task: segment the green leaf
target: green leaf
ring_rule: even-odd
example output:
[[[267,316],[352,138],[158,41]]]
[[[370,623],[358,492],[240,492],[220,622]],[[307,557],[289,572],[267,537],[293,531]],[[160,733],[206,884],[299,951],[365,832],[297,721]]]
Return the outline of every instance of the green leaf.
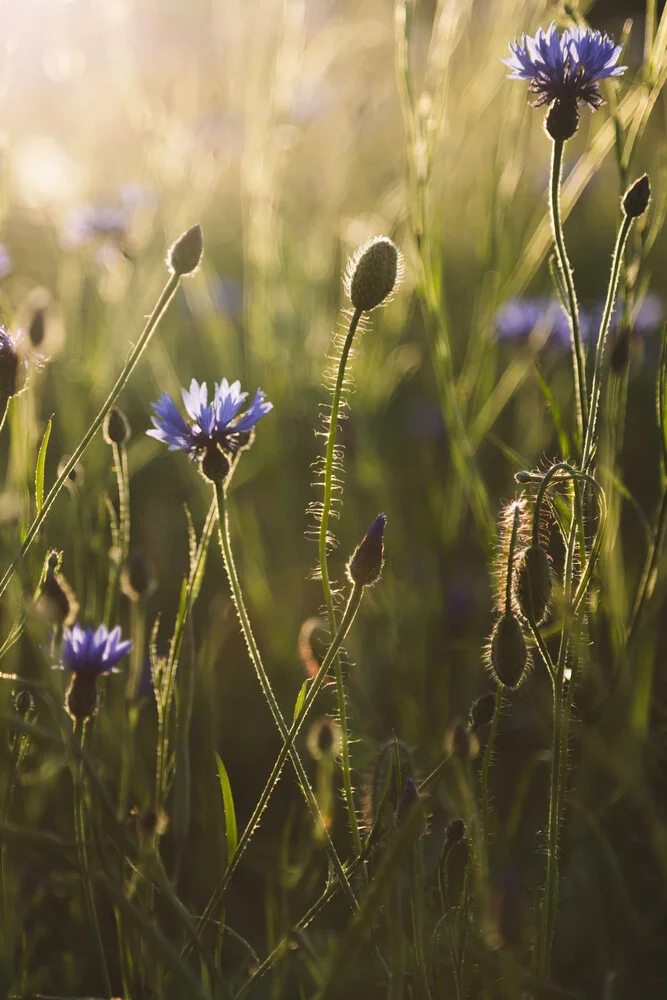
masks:
[[[39,450],[36,467],[35,478],[35,493],[37,514],[40,514],[43,505],[45,464],[47,449],[51,432],[52,424],[52,416],[48,421],[43,435]]]
[[[302,685],[295,703],[293,717],[293,723],[297,719],[303,707],[310,682],[310,679],[306,679]]]
[[[227,865],[229,866],[233,858],[236,851],[237,841],[237,828],[234,804],[231,788],[228,776],[222,760],[216,753],[216,759],[219,779],[222,793],[225,822],[227,850]]]

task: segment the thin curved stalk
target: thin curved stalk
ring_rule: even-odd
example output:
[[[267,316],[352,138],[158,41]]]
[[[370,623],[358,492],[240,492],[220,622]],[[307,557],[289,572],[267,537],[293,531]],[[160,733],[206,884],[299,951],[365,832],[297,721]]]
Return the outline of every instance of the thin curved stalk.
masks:
[[[259,824],[270,797],[276,785],[295,740],[307,716],[337,654],[353,622],[361,602],[363,587],[355,584],[351,594],[337,633],[326,654],[319,669],[308,690],[302,706],[293,723],[285,740],[260,797],[246,826],[238,841],[235,853],[229,864],[221,882],[215,891],[200,919],[200,926],[210,919],[212,913],[222,900],[231,879],[238,866],[251,838]]]
[[[564,147],[564,141],[554,139],[552,149],[550,195],[550,207],[552,228],[558,261],[566,288],[572,337],[572,351],[578,434],[580,445],[583,441],[585,428],[588,422],[588,405],[585,358],[579,320],[579,312],[572,270],[566,251],[562,221],[560,201]]]
[[[0,596],[2,595],[38,533],[56,499],[70,474],[85,452],[88,446],[102,425],[107,414],[114,404],[127,383],[176,291],[181,278],[176,274],[171,274],[140,336],[131,352],[117,380],[102,407],[64,467],[53,486],[45,498],[41,509],[28,528],[24,540],[18,553],[7,568],[0,582]]]
[[[337,631],[336,612],[328,569],[327,549],[328,543],[328,527],[332,504],[334,483],[334,466],[337,431],[347,364],[354,336],[362,315],[359,309],[355,308],[342,349],[333,393],[326,446],[323,485],[323,496],[319,536],[319,565],[330,633],[334,637]],[[362,853],[361,837],[357,820],[351,776],[346,698],[340,656],[336,655],[334,662],[337,704],[341,733],[341,762],[344,793],[350,830],[357,857]]]
[[[262,660],[251,626],[234,561],[230,535],[228,511],[223,484],[218,482],[214,485],[218,515],[219,537],[223,559],[239,621],[244,638],[264,696],[284,743],[289,742],[289,733]],[[289,752],[304,797],[317,825],[323,825],[317,803],[302,762],[295,748],[290,745]],[[325,846],[334,871],[345,891],[351,906],[355,912],[358,908],[357,901],[346,874],[327,830],[326,835]]]

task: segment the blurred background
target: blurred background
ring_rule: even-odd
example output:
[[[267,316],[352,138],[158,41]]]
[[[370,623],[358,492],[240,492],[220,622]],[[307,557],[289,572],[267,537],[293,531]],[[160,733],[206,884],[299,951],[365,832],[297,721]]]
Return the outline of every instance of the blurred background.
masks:
[[[322,611],[307,506],[319,497],[313,485],[331,340],[345,322],[344,268],[349,255],[371,235],[389,234],[404,253],[406,275],[391,304],[373,313],[356,345],[349,413],[342,427],[345,490],[331,563],[335,578],[379,510],[388,513],[385,575],[367,597],[348,642],[350,710],[359,785],[381,745],[395,734],[411,748],[420,775],[438,763],[446,726],[492,685],[482,659],[492,620],[492,549],[471,517],[453,471],[438,386],[438,347],[419,301],[420,265],[407,167],[425,153],[406,132],[395,68],[394,10],[388,0],[2,0],[0,14],[0,311],[27,351],[36,314],[44,325],[40,364],[12,405],[0,444],[0,539],[6,559],[28,517],[36,453],[47,419],[54,416],[45,472],[48,486],[96,414],[164,283],[166,248],[186,227],[202,223],[205,249],[202,267],[183,286],[120,403],[130,422],[132,546],[149,556],[157,584],[147,606],[149,623],[162,614],[158,644],[168,642],[188,553],[184,503],[201,530],[210,490],[192,465],[146,436],[152,401],[192,380],[238,379],[252,393],[260,385],[274,405],[237,472],[230,501],[238,563],[261,647],[286,718],[305,676],[296,645],[302,623]],[[565,15],[564,5],[530,0],[422,0],[409,4],[411,92],[428,158],[426,220],[462,408],[494,516],[517,493],[513,475],[559,455],[558,421],[573,429],[572,375],[547,264],[549,141],[523,84],[506,80],[507,42]],[[656,676],[655,703],[631,752],[647,784],[650,834],[623,805],[632,772],[628,755],[598,772],[603,737],[591,736],[590,768],[582,767],[566,864],[558,975],[588,995],[650,996],[663,984],[665,840],[646,762],[664,766],[664,677]],[[213,548],[195,617],[197,650],[191,827],[179,889],[192,912],[200,912],[220,875],[223,829],[213,750],[226,762],[241,827],[260,793],[279,743],[239,636],[218,551]],[[622,286],[630,339],[627,418],[621,469],[628,494],[617,551],[630,594],[645,556],[642,518],[652,520],[660,483],[654,404],[660,333],[667,296],[667,244],[660,228],[665,197],[665,108],[660,96],[639,128],[627,181],[650,171],[655,212],[632,251],[643,254],[640,278]],[[583,120],[566,153],[564,198],[568,247],[589,327],[600,313],[625,183],[614,141],[634,124],[644,50],[644,5],[608,1],[567,7],[625,43],[626,77],[603,91],[609,103]],[[552,706],[547,678],[539,669],[503,713],[491,788],[500,822],[494,869],[512,873],[526,900],[534,900],[542,873]],[[313,844],[291,772],[286,774],[229,895],[227,918],[261,954],[300,916],[325,868],[321,847]],[[117,504],[111,452],[100,436],[88,451],[76,483],[61,495],[25,570],[23,586],[34,591],[47,548],[63,550],[62,570],[78,595],[83,623],[101,619],[110,540],[103,494]],[[86,916],[57,872],[28,868],[22,877],[18,920],[25,929],[25,981],[31,989],[95,990],[94,956],[82,957],[72,930]],[[35,827],[69,829],[68,777],[56,753],[32,760],[16,808]],[[47,678],[50,664],[40,623],[35,621],[3,661],[3,670]],[[140,805],[151,789],[153,719],[149,705],[142,719],[145,759],[134,790]],[[100,759],[115,760],[111,711],[97,725]],[[449,806],[434,796],[430,834],[436,858]],[[656,881],[634,864],[646,844],[653,844]],[[331,831],[346,853],[345,811],[337,805]],[[14,619],[9,599],[0,617],[4,639]],[[129,630],[129,604],[122,599],[119,621]],[[333,711],[333,697],[325,692],[320,709]]]

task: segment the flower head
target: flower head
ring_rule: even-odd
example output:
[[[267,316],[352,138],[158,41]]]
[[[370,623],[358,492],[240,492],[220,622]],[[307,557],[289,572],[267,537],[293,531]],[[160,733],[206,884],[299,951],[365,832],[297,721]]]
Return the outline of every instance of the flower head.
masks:
[[[576,102],[582,100],[595,110],[602,104],[598,83],[603,78],[622,75],[627,67],[617,65],[621,50],[606,34],[581,27],[565,30],[560,39],[553,21],[545,33],[541,27],[534,37],[523,35],[521,42],[517,39],[510,46],[511,58],[502,60],[512,71],[510,79],[530,80],[530,91],[536,96],[534,106],[557,104],[576,108]]]
[[[10,397],[20,391],[25,380],[25,362],[21,357],[17,348],[18,338],[13,336],[7,329],[0,325],[0,399]]]
[[[272,409],[272,403],[266,401],[264,393],[258,389],[252,402],[244,414],[238,414],[248,394],[241,391],[239,380],[230,385],[226,379],[215,385],[212,402],[208,403],[208,391],[206,382],[200,384],[193,378],[189,390],[183,389],[182,394],[184,405],[191,422],[186,422],[171,397],[165,392],[153,406],[156,415],[151,418],[155,429],[146,432],[151,436],[167,444],[170,450],[184,450],[193,461],[199,459],[212,445],[234,455],[243,445],[246,437],[261,418]]]
[[[95,631],[90,627],[85,630],[76,623],[72,629],[65,628],[61,659],[61,669],[78,673],[85,673],[92,676],[105,675],[116,670],[117,664],[131,649],[132,644],[130,640],[120,641],[121,631],[119,626],[109,632],[103,624]]]

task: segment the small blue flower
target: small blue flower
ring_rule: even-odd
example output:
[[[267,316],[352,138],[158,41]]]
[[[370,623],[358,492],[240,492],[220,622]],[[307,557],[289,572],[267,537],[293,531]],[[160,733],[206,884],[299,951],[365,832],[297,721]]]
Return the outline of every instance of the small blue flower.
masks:
[[[75,673],[83,673],[93,676],[104,675],[116,671],[118,662],[128,653],[132,646],[131,640],[120,641],[121,631],[119,626],[109,632],[103,624],[95,631],[90,627],[85,630],[76,623],[72,629],[65,628],[61,657],[61,669]]]
[[[239,417],[239,412],[248,394],[241,391],[239,380],[230,385],[225,378],[214,386],[213,400],[209,403],[207,384],[198,382],[193,379],[189,390],[183,389],[182,394],[184,405],[191,422],[186,423],[174,401],[167,393],[163,393],[157,403],[153,404],[155,414],[152,418],[154,429],[147,432],[151,436],[167,444],[170,450],[184,450],[192,460],[198,460],[211,445],[233,454],[241,447],[243,440],[240,436],[249,433],[261,418],[272,409],[272,403],[266,401],[264,393],[258,389],[248,409]]]
[[[571,335],[569,321],[559,301],[545,298],[515,298],[507,301],[497,310],[495,317],[495,340],[500,341],[526,341],[535,333],[538,337],[542,336],[554,348],[565,350],[570,346]],[[580,318],[580,326],[582,330],[582,336],[586,339],[590,325],[587,317],[582,314]]]
[[[20,391],[25,381],[26,369],[26,362],[21,357],[18,350],[18,336],[14,336],[4,327],[0,325],[0,400],[6,399]]]
[[[523,34],[521,43],[517,38],[510,46],[511,58],[502,60],[511,70],[510,79],[530,80],[530,91],[537,96],[533,106],[549,105],[555,102],[575,105],[580,99],[596,110],[602,102],[597,83],[604,78],[622,75],[627,67],[617,65],[621,50],[606,34],[581,27],[565,30],[559,39],[554,21],[545,33],[541,27],[533,38]]]

